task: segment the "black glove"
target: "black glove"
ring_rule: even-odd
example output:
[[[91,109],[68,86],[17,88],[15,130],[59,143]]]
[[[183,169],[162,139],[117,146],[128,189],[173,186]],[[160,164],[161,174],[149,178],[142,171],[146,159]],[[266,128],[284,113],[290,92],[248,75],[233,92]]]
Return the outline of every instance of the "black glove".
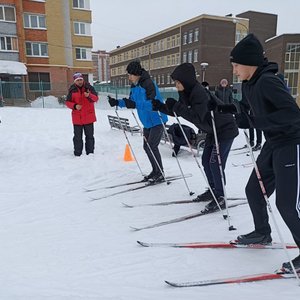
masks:
[[[108,101],[111,107],[118,106],[119,102],[119,101],[114,98],[113,98],[110,96],[108,96]]]
[[[131,100],[132,99],[123,98],[123,99],[125,102],[125,104],[127,108],[132,109],[136,108],[136,104],[135,101]]]
[[[225,104],[221,105],[217,105],[217,111],[221,113],[228,113],[235,114],[237,113],[237,109],[235,105],[233,104]]]
[[[218,106],[217,102],[214,97],[210,97],[210,99],[207,104],[207,107],[208,111],[215,111]]]
[[[152,102],[152,110],[155,111],[159,111],[164,105],[165,104],[160,101],[156,99],[153,99]]]
[[[173,112],[173,108],[174,106],[177,102],[178,101],[173,98],[167,98],[166,101],[166,105],[169,111]]]

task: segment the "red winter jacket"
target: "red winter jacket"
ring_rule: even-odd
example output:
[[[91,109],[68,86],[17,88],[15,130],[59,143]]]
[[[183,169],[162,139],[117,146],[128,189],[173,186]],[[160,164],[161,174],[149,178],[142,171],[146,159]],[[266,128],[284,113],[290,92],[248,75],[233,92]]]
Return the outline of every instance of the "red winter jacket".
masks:
[[[72,110],[72,121],[74,125],[83,125],[92,123],[96,121],[96,116],[95,112],[94,103],[98,101],[98,96],[93,86],[88,83],[84,83],[82,87],[80,87],[75,84],[71,85],[66,99],[66,106]],[[83,105],[82,106],[81,110],[76,110],[75,105],[77,104]],[[84,94],[85,91],[89,91],[89,97],[85,97]]]

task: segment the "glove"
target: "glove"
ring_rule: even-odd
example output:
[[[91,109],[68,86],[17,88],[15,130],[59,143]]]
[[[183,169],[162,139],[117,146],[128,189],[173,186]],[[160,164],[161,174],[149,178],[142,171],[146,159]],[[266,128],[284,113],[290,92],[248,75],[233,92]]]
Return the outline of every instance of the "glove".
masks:
[[[212,97],[210,97],[210,99],[207,104],[207,107],[208,111],[215,111],[218,106],[217,101]]]
[[[155,111],[159,111],[162,107],[163,106],[165,105],[160,101],[156,99],[153,99],[152,102],[152,110]]]
[[[221,113],[228,113],[235,114],[237,113],[237,109],[235,105],[233,104],[226,104],[222,105],[217,105],[217,111]]]
[[[178,101],[173,98],[167,98],[166,101],[166,105],[169,111],[173,112],[173,108],[174,106],[177,102]]]
[[[127,108],[132,109],[136,108],[136,104],[135,101],[131,100],[132,99],[123,98],[123,99],[125,102],[125,104]]]
[[[119,102],[119,101],[114,98],[113,98],[110,96],[108,96],[108,101],[111,107],[118,106]]]

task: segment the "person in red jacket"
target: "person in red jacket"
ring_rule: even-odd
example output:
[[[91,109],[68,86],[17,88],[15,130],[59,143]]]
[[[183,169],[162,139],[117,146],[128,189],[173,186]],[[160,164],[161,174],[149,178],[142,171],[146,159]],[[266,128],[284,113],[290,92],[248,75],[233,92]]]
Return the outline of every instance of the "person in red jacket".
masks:
[[[85,134],[85,150],[87,155],[94,152],[94,146],[95,142],[94,135],[94,124],[93,124],[96,120],[96,116],[95,112],[94,103],[98,101],[98,96],[93,86],[92,86],[87,82],[85,82],[81,73],[75,73],[73,76],[74,84],[71,85],[66,99],[66,106],[72,110],[72,119],[74,130],[73,145],[74,143],[74,155],[79,157],[82,153],[83,149],[83,130]]]

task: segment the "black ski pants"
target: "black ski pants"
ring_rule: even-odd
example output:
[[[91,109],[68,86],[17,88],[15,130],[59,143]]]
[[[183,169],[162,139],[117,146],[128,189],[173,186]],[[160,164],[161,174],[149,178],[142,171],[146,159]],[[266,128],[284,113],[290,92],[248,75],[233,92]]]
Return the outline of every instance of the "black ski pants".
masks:
[[[215,144],[211,145],[205,145],[202,156],[202,163],[208,182],[214,193],[217,197],[224,196],[222,181],[220,170],[217,153],[216,146]],[[234,139],[228,139],[219,142],[219,147],[222,169],[225,183],[225,174],[224,170],[225,170],[226,163],[230,149]]]
[[[83,149],[83,131],[85,135],[85,150],[87,155],[91,153],[94,153],[94,146],[95,142],[94,135],[94,125],[95,124],[91,123],[90,124],[80,125],[73,125],[74,131],[73,143],[74,145],[74,155],[79,157],[82,153]]]
[[[288,227],[298,247],[300,247],[300,172],[300,145],[287,145],[276,149],[272,149],[267,141],[263,147],[260,154],[257,159],[257,164],[268,198],[276,189],[276,205],[284,221]],[[268,221],[268,216],[267,207],[255,170],[253,170],[246,187],[246,193],[253,218],[256,231],[263,234],[267,234],[271,233],[271,228]]]
[[[143,130],[143,134],[145,138],[144,140],[143,147],[147,155],[152,167],[152,171],[155,173],[160,173],[160,168],[163,172],[163,168],[161,156],[158,148],[164,129],[163,125],[162,124],[149,128],[144,128]],[[151,151],[149,148],[150,145]]]

